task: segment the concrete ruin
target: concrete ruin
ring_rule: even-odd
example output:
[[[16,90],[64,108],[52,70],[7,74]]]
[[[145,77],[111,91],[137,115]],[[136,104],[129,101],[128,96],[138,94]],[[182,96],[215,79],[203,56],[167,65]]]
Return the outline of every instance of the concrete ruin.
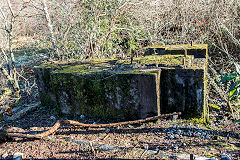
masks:
[[[185,115],[205,115],[206,105],[206,80],[207,60],[208,52],[207,45],[202,44],[196,45],[181,45],[151,46],[146,48],[145,56],[131,59],[101,59],[57,65],[49,63],[45,63],[39,66],[35,67],[35,71],[40,95],[41,104],[57,108],[64,114],[79,115],[84,115],[91,118],[100,119],[125,120],[132,120],[157,115],[164,113],[181,112]]]

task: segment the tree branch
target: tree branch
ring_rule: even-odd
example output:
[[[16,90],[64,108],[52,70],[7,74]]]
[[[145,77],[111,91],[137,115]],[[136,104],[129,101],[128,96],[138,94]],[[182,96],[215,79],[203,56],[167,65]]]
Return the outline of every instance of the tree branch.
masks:
[[[16,81],[9,75],[7,71],[2,65],[1,63],[0,66],[0,70],[4,76],[5,76],[12,86],[16,94],[17,93],[20,91],[19,86],[17,82],[18,81]]]
[[[7,0],[9,9],[11,13],[12,17],[16,18],[15,17],[12,7],[11,2],[10,0]]]
[[[81,123],[77,121],[69,120],[63,120],[56,122],[54,126],[47,131],[39,134],[33,134],[35,135],[30,134],[20,133],[12,133],[5,129],[0,130],[0,140],[4,140],[8,138],[18,137],[19,138],[31,138],[42,139],[42,138],[50,135],[57,131],[58,128],[62,125],[66,124],[70,124],[76,126],[94,128],[103,128],[121,126],[119,125],[135,124],[144,123],[157,120],[160,119],[165,119],[168,117],[170,117],[176,115],[181,115],[180,111],[179,113],[167,114],[160,115],[158,116],[150,117],[143,119],[132,121],[128,121],[115,123],[105,124],[89,124]]]
[[[50,33],[50,37],[52,45],[53,46],[54,52],[58,54],[57,51],[56,43],[55,38],[53,32],[53,28],[50,16],[48,10],[46,2],[46,0],[42,0],[42,2],[44,10],[45,15],[47,22],[48,29]],[[60,58],[59,54],[58,57],[59,58]]]
[[[9,63],[8,58],[3,48],[1,48],[1,52],[0,53],[2,53],[4,55],[4,59],[7,66],[9,76],[10,74],[10,67]]]

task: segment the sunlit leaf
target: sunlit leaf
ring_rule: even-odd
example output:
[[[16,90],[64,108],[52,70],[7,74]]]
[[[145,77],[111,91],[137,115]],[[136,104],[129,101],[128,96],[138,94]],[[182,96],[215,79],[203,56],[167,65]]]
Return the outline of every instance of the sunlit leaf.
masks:
[[[225,82],[230,81],[236,78],[237,76],[237,74],[236,73],[232,73],[230,74],[225,76],[219,81],[221,82]]]
[[[209,104],[209,106],[215,109],[218,109],[219,111],[220,107],[214,104]]]
[[[236,120],[232,123],[240,123],[240,119]]]
[[[239,86],[240,82],[238,79],[236,82],[232,84],[229,90],[229,92],[235,90],[233,89],[237,89],[240,85]]]
[[[229,96],[230,101],[233,97],[234,99],[234,96],[238,94],[237,89],[233,89],[235,90],[230,91]]]

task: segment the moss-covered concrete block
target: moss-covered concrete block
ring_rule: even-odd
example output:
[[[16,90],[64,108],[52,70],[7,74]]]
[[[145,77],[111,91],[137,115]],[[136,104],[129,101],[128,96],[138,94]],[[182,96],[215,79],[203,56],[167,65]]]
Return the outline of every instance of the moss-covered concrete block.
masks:
[[[126,73],[104,72],[91,73],[83,75],[79,75],[71,73],[52,73],[52,88],[57,100],[57,105],[61,108],[62,113],[69,114],[75,114],[79,115],[83,114],[89,117],[94,118],[100,118],[124,120],[128,119],[128,120],[140,118],[144,118],[158,114],[159,103],[157,98],[159,90],[158,91],[156,83],[159,79],[159,71],[150,70],[145,72],[140,73]]]
[[[158,45],[150,46],[146,47],[145,56],[157,56],[161,57],[168,56],[174,56],[172,57],[183,56],[178,59],[182,59],[182,63],[173,59],[174,63],[169,63],[161,68],[160,89],[160,103],[161,113],[182,112],[184,116],[188,117],[191,116],[197,116],[201,115],[206,119],[207,99],[207,82],[206,78],[208,62],[208,44],[180,44],[178,45]]]
[[[85,115],[92,118],[103,119],[128,120],[143,118],[150,116],[158,115],[162,113],[181,112],[186,115],[190,114],[197,115],[205,115],[206,105],[207,107],[206,92],[207,50],[207,45],[176,45],[174,46],[150,46],[147,50],[146,56],[130,59],[98,59],[80,62],[54,65],[50,63],[46,63],[36,67],[35,68],[41,101],[43,105],[49,105],[57,107],[63,114]],[[158,50],[157,54],[149,52],[152,50]]]
[[[160,69],[142,69],[140,70],[135,68],[129,64],[118,66],[114,63],[113,65],[111,60],[102,60],[100,63],[95,60],[94,61],[75,64],[69,64],[61,66],[65,69],[62,70],[56,66],[46,67],[47,64],[35,67],[36,76],[39,89],[40,98],[43,105],[54,106],[58,108],[63,114],[80,115],[84,115],[93,118],[102,119],[131,120],[151,116],[158,115],[160,111],[159,106],[160,104],[159,99],[159,87]]]

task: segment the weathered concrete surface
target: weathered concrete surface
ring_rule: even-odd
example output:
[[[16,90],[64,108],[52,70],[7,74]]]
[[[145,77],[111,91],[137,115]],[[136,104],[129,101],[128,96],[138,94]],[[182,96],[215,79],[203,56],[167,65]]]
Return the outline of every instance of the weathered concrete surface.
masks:
[[[204,70],[202,69],[195,69],[197,70],[189,69],[162,69],[161,73],[160,84],[160,96],[161,98],[160,103],[161,113],[183,112],[183,114],[187,115],[201,115],[202,111],[203,111],[204,99]]]
[[[40,97],[42,104],[57,108],[61,113],[75,115],[84,115],[92,118],[103,119],[130,120],[157,115],[162,113],[181,112],[186,115],[191,114],[198,115],[205,114],[205,109],[207,105],[206,94],[206,86],[207,56],[207,45],[174,45],[176,46],[155,47],[159,51],[158,55],[150,55],[133,59],[119,60],[110,59],[100,60],[95,60],[83,62],[78,62],[70,64],[61,64],[61,67],[47,63],[35,68]]]
[[[137,74],[126,74],[100,73],[92,74],[81,76],[77,76],[73,74],[65,74],[57,73],[52,75],[53,85],[54,92],[56,97],[58,106],[60,106],[62,113],[68,114],[72,114],[74,113],[79,115],[83,114],[90,117],[101,118],[114,119],[118,119],[122,120],[127,119],[145,118],[148,116],[157,115],[158,112],[156,87],[157,73],[147,74],[149,73]]]
[[[95,72],[87,74],[65,73],[52,72],[48,69],[40,68],[36,69],[40,96],[44,105],[52,105],[56,104],[63,114],[70,114],[83,115],[94,118],[103,119],[130,120],[151,116],[158,115],[159,111],[159,81],[160,71],[155,69],[149,69],[139,72],[99,72]]]
[[[51,74],[56,68],[53,65],[50,69],[50,67],[41,66],[43,67],[39,67],[35,68],[35,75],[37,82],[39,94],[40,99],[43,106],[56,106],[56,98],[54,94],[53,93],[52,87]]]

